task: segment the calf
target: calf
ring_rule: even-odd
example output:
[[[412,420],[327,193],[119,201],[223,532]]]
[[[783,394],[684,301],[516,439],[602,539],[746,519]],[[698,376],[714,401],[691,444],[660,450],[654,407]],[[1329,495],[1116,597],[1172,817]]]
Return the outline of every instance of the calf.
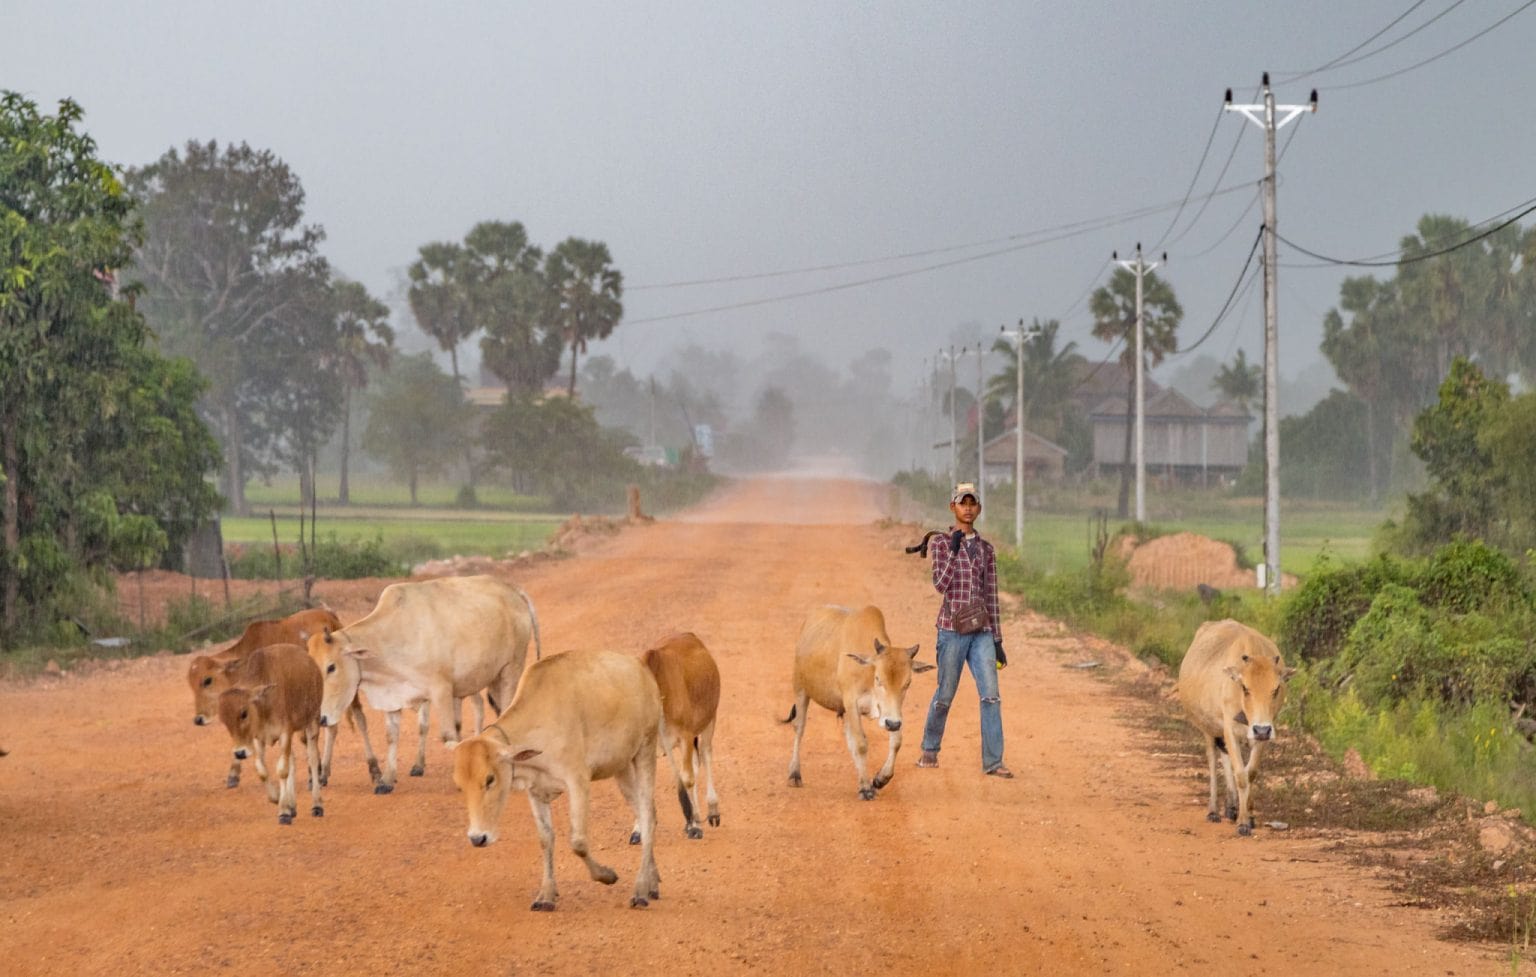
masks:
[[[1208,821],[1219,822],[1217,787],[1218,752],[1226,786],[1226,817],[1237,822],[1239,835],[1251,835],[1255,823],[1250,812],[1251,786],[1263,747],[1274,740],[1274,719],[1283,703],[1286,681],[1295,670],[1285,667],[1275,642],[1249,627],[1231,619],[1201,624],[1179,667],[1177,691],[1189,722],[1205,736],[1209,778]],[[1245,763],[1242,753],[1245,745],[1249,753]]]
[[[304,609],[283,618],[251,621],[233,644],[213,654],[194,656],[188,668],[187,680],[194,696],[194,724],[209,725],[216,714],[220,695],[230,687],[228,666],[239,661],[258,648],[275,644],[306,644],[310,635],[341,626],[339,619],[329,608]],[[322,767],[323,778],[328,780],[335,737],[333,730],[327,736]],[[233,759],[226,775],[226,786],[233,789],[239,785],[241,760]],[[363,722],[360,707],[354,714],[354,720]]]
[[[604,651],[572,651],[534,663],[527,670],[509,706],[483,734],[462,741],[455,749],[454,779],[467,804],[469,842],[479,848],[496,840],[499,819],[511,789],[527,790],[544,857],[542,882],[531,908],[535,911],[553,911],[557,894],[554,873],[554,832],[550,803],[562,793],[568,793],[572,850],[584,861],[592,879],[608,885],[618,881],[614,870],[594,860],[589,851],[586,830],[591,783],[612,777],[635,814],[642,858],[630,906],[643,907],[659,896],[659,877],[653,855],[655,814],[654,791],[657,746],[662,722],[661,696],[654,677],[635,657]]]
[[[679,800],[684,814],[686,836],[692,839],[702,838],[703,834],[697,815],[695,792],[700,767],[704,773],[709,826],[718,827],[721,821],[712,770],[713,749],[712,744],[720,695],[720,674],[715,661],[703,643],[691,632],[672,635],[656,647],[642,652],[640,659],[656,680],[660,692],[664,722],[662,746],[673,764]],[[632,845],[640,842],[638,826],[629,839]]]
[[[219,717],[230,734],[237,760],[254,755],[258,773],[267,785],[269,799],[279,804],[279,824],[291,824],[296,811],[296,793],[292,751],[294,734],[304,735],[313,816],[324,816],[318,755],[320,706],[324,684],[318,668],[302,646],[283,644],[260,648],[248,655],[248,666],[261,680],[250,687],[234,687],[220,694]],[[275,785],[266,768],[262,749],[273,742],[279,747]]]
[[[801,787],[800,750],[810,700],[836,713],[843,722],[845,738],[859,776],[859,797],[869,801],[893,778],[895,760],[901,744],[901,707],[913,673],[931,670],[935,665],[914,662],[919,647],[892,648],[881,610],[870,605],[856,611],[829,605],[812,611],[803,625],[797,644],[793,680],[795,702],[785,723],[794,723],[794,739],[789,770],[789,785]],[[872,781],[865,766],[868,745],[860,717],[868,715],[885,727],[889,734],[889,751],[885,764]]]

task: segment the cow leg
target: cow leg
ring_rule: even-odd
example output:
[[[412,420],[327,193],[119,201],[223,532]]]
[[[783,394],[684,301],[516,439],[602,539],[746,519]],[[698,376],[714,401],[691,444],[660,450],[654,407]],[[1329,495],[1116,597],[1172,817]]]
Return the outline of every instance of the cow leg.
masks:
[[[424,776],[428,741],[431,711],[431,703],[423,703],[417,708],[418,716],[418,750],[416,760],[409,772],[411,776],[416,777]],[[441,723],[447,723],[451,712],[453,716],[457,717],[457,709],[444,708],[440,711]],[[449,704],[456,705],[450,697]]]
[[[557,895],[554,873],[554,832],[552,814],[548,799],[542,800],[530,793],[529,800],[541,846],[543,864],[541,886],[530,908],[534,911],[554,911]]]
[[[440,716],[439,725],[440,736],[444,744],[451,749],[456,746],[461,737],[461,719],[459,703],[453,695],[451,686],[446,683],[439,683],[429,691],[429,703],[431,708],[437,710]],[[424,721],[422,728],[422,736],[424,742],[427,734],[427,728]],[[423,742],[422,753],[423,765],[425,760],[425,746]],[[476,693],[474,701],[479,702],[479,697]]]
[[[1240,783],[1239,806],[1239,821],[1240,825],[1245,823],[1251,831],[1256,825],[1251,809],[1251,797],[1253,784],[1260,755],[1264,747],[1264,741],[1255,741],[1250,744],[1248,758],[1242,769],[1242,779]]]
[[[470,699],[476,722],[476,735],[483,733],[485,728],[485,704],[481,695],[477,693],[470,697]],[[457,717],[457,710],[455,714]]]
[[[332,762],[335,742],[339,735],[339,728],[334,726],[326,726],[319,736],[323,741],[323,748],[318,742],[314,746],[319,750],[318,783],[322,786],[328,785]]]
[[[1221,823],[1222,817],[1218,805],[1218,790],[1217,786],[1218,768],[1218,756],[1215,737],[1206,736],[1206,751],[1208,764],[1209,800],[1207,820],[1214,823]]]
[[[853,703],[845,702],[843,719],[845,738],[858,775],[859,785],[859,796],[866,800],[873,800],[876,795],[876,789],[869,778],[867,770],[867,759],[868,743],[857,708]]]
[[[226,787],[232,789],[238,787],[240,781],[241,761],[237,758],[232,758],[231,763],[226,775]]]
[[[801,766],[800,762],[801,744],[808,714],[809,696],[804,690],[796,689],[796,702],[792,709],[792,720],[794,731],[792,753],[788,776],[788,784],[793,787],[802,787]]]
[[[277,778],[280,783],[279,814],[279,823],[283,825],[291,824],[296,812],[296,799],[295,770],[292,758],[293,731],[286,731],[280,735],[278,745]]]
[[[277,784],[271,776],[266,763],[265,750],[265,744],[257,743],[254,750],[254,761],[258,775],[264,784],[269,802],[276,804],[279,800],[279,789]]]
[[[383,773],[374,789],[374,794],[390,794],[394,788],[396,782],[401,713],[399,709],[386,713],[386,753]]]
[[[1250,835],[1254,827],[1249,811],[1249,777],[1248,770],[1242,759],[1240,739],[1230,725],[1225,731],[1224,741],[1226,746],[1225,765],[1229,780],[1229,790],[1235,784],[1237,801],[1235,811],[1229,794],[1228,812],[1237,822],[1238,834],[1245,836]]]
[[[902,743],[902,731],[899,729],[889,732],[889,742],[888,755],[882,768],[873,781],[874,788],[879,789],[887,785],[893,778],[896,758]]]
[[[326,778],[323,773],[324,765],[321,756],[321,741],[324,736],[327,750],[333,743],[335,737],[326,737],[316,725],[305,729],[305,740],[306,758],[310,776],[310,791],[312,799],[312,816],[321,817],[324,813],[322,789],[326,784]]]
[[[614,776],[617,785],[634,812],[642,850],[640,867],[636,877],[635,891],[630,904],[632,908],[645,908],[651,899],[659,899],[659,877],[654,860],[654,838],[655,822],[654,783],[655,775],[654,748],[642,750],[642,754],[629,768]]]
[[[614,870],[598,862],[591,857],[587,837],[587,821],[590,791],[590,781],[584,776],[570,778],[566,781],[569,803],[569,815],[571,831],[570,845],[572,850],[586,864],[591,878],[606,885],[614,884],[618,878]],[[654,766],[654,744],[649,758]]]
[[[677,765],[677,790],[685,821],[685,833],[689,839],[701,839],[703,834],[693,797],[696,781],[695,769],[697,758],[694,738],[685,733],[680,737],[682,741],[678,748]]]
[[[715,730],[715,721],[712,720],[700,734],[698,755],[705,779],[708,822],[711,827],[718,827],[721,823],[718,799],[713,778],[713,752],[712,741]]]
[[[371,781],[377,787],[381,783],[382,775],[380,765],[373,749],[368,731],[366,716],[360,701],[356,697],[349,707],[350,713],[360,735]]]

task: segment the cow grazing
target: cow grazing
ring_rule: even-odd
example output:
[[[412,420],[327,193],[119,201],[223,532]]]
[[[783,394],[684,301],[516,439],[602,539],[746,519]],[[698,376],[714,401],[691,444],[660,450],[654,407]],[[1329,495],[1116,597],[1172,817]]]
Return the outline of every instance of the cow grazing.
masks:
[[[812,700],[837,714],[843,720],[845,738],[859,776],[859,796],[868,801],[893,778],[895,760],[901,744],[902,704],[913,673],[931,670],[935,665],[915,662],[918,646],[892,648],[881,610],[871,605],[855,611],[832,605],[814,609],[805,620],[797,643],[793,682],[795,702],[785,723],[794,723],[794,740],[789,770],[789,785],[801,787],[800,750],[809,704]],[[869,715],[889,732],[889,752],[884,765],[872,782],[865,766],[868,743],[860,717]]]
[[[669,637],[656,647],[642,652],[640,659],[655,677],[660,692],[664,719],[663,748],[673,762],[679,800],[684,814],[686,836],[692,839],[703,838],[694,794],[701,769],[705,780],[709,825],[718,828],[720,817],[712,770],[713,750],[712,743],[720,694],[720,674],[715,661],[703,643],[693,633],[685,632]],[[629,839],[633,845],[640,842],[638,826]]]
[[[1255,823],[1250,813],[1251,786],[1263,747],[1274,740],[1274,719],[1283,703],[1286,681],[1295,670],[1285,667],[1275,642],[1233,619],[1201,624],[1179,668],[1177,691],[1189,722],[1205,735],[1209,777],[1208,821],[1219,822],[1217,776],[1218,754],[1226,785],[1226,817],[1238,823],[1238,834],[1251,835]],[[1242,755],[1244,746],[1249,753],[1245,763]]]
[[[340,628],[340,620],[329,609],[307,609],[283,618],[250,622],[234,644],[213,654],[193,656],[186,677],[194,696],[194,724],[209,725],[216,714],[220,695],[240,681],[235,675],[239,663],[257,648],[275,644],[296,644],[304,647],[312,635],[323,633],[326,628]],[[378,764],[366,737],[366,721],[360,703],[354,702],[349,714],[364,735],[365,751],[371,772],[376,780],[378,775]],[[321,765],[322,782],[328,783],[337,729],[328,727],[325,734]],[[239,785],[241,761],[233,758],[226,776],[226,786],[233,789]]]
[[[480,848],[496,840],[498,822],[511,790],[527,790],[543,852],[543,880],[531,908],[536,911],[553,911],[557,894],[554,873],[554,831],[550,803],[562,793],[568,793],[572,850],[584,861],[592,879],[608,885],[618,881],[615,871],[591,858],[586,831],[591,782],[612,777],[635,814],[642,852],[631,907],[643,907],[659,896],[659,878],[653,855],[655,815],[654,789],[658,740],[662,723],[661,694],[650,671],[634,657],[607,651],[573,651],[531,664],[510,705],[484,733],[457,745],[453,778],[467,801],[469,842]]]
[[[319,719],[323,680],[306,649],[299,645],[281,644],[260,648],[248,655],[243,667],[260,677],[257,685],[230,688],[221,694],[217,711],[234,744],[233,752],[237,760],[255,756],[258,773],[267,785],[269,799],[279,804],[279,824],[291,824],[296,811],[296,791],[292,749],[295,733],[304,736],[313,816],[324,816],[319,759]],[[263,754],[265,746],[276,743],[278,750],[276,781],[268,774]]]
[[[371,614],[344,628],[311,636],[309,652],[321,669],[326,683],[320,725],[333,728],[340,720],[344,707],[361,692],[373,707],[386,712],[388,745],[385,769],[375,779],[375,793],[389,794],[395,786],[401,709],[426,705],[437,711],[442,738],[450,747],[460,740],[460,717],[457,699],[486,691],[492,710],[499,710],[511,700],[522,672],[531,636],[540,655],[537,619],[531,601],[521,589],[496,577],[481,575],[396,583],[385,588]],[[412,776],[424,774],[426,755],[427,713],[421,712],[421,738]],[[365,751],[372,753],[364,730]]]

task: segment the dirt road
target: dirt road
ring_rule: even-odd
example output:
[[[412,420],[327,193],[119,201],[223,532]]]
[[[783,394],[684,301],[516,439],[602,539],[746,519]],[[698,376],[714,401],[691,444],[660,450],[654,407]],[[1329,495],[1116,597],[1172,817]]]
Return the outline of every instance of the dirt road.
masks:
[[[663,766],[658,793],[661,900],[642,912],[626,908],[638,851],[625,845],[630,816],[611,783],[593,789],[593,851],[621,873],[619,886],[599,886],[565,848],[557,854],[558,912],[529,913],[539,874],[537,841],[525,804],[509,803],[497,845],[472,849],[446,751],[434,741],[424,779],[405,778],[393,796],[372,795],[355,732],[343,731],[323,819],[309,818],[301,783],[300,820],[280,828],[254,776],[226,791],[224,732],[193,726],[182,657],[151,658],[116,669],[0,687],[0,809],[0,971],[8,975],[231,974],[867,974],[1293,974],[1472,975],[1509,971],[1498,950],[1437,942],[1435,913],[1404,907],[1375,879],[1298,836],[1261,829],[1252,840],[1204,820],[1203,781],[1155,758],[1115,686],[1069,665],[1080,647],[1048,622],[1020,615],[1006,625],[1012,666],[1001,674],[1008,762],[1018,776],[1010,783],[981,776],[975,689],[964,678],[937,771],[913,766],[934,673],[917,676],[906,703],[909,731],[894,780],[872,803],[858,800],[854,772],[833,716],[812,707],[799,790],[786,786],[790,658],[802,615],[816,603],[880,604],[897,643],[921,642],[921,659],[932,661],[935,600],[922,561],[902,554],[903,531],[878,526],[886,490],[868,483],[777,479],[747,483],[680,520],[629,529],[573,559],[535,564],[518,577],[540,610],[547,650],[600,646],[633,651],[675,629],[695,630],[719,658],[725,688],[716,745],[723,825],[689,842]],[[347,621],[369,609],[377,585],[319,585]],[[557,837],[567,838],[563,802],[557,804]],[[884,754],[884,734],[871,733],[871,754]]]

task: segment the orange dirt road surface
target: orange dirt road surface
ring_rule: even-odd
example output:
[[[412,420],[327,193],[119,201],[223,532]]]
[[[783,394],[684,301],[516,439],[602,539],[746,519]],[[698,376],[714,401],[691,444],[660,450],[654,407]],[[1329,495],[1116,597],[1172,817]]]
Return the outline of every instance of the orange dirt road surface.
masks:
[[[558,911],[530,913],[540,874],[537,837],[525,802],[509,801],[496,845],[472,848],[448,753],[434,735],[424,779],[402,776],[415,750],[414,719],[403,722],[401,783],[392,796],[373,795],[355,730],[343,728],[322,819],[311,818],[301,776],[298,820],[280,827],[249,762],[241,786],[226,790],[227,734],[193,725],[185,656],[149,658],[123,667],[0,687],[0,861],[0,973],[22,975],[283,975],[972,974],[1475,975],[1509,971],[1508,950],[1438,942],[1436,912],[1402,907],[1379,880],[1312,841],[1262,827],[1251,840],[1205,820],[1204,770],[1172,773],[1152,752],[1116,685],[1069,665],[1084,647],[1047,620],[1017,614],[1004,627],[1012,665],[1000,676],[1011,783],[982,776],[975,686],[963,677],[937,770],[914,767],[935,673],[917,675],[905,703],[906,735],[895,778],[872,803],[857,799],[855,774],[836,720],[814,704],[805,736],[803,789],[787,787],[793,645],[806,610],[821,603],[882,606],[896,644],[921,643],[920,660],[933,661],[935,602],[925,562],[901,553],[913,530],[880,524],[888,488],[868,481],[778,478],[741,482],[682,519],[633,527],[567,560],[542,562],[518,573],[541,618],[546,653],[592,646],[637,652],[673,630],[694,630],[717,656],[723,683],[716,772],[724,824],[687,841],[665,760],[658,767],[660,899],[643,911],[626,906],[639,852],[626,844],[631,815],[611,782],[594,785],[589,835],[595,856],[621,874],[612,888],[591,881],[569,848],[565,801],[556,802]],[[382,581],[364,595],[323,580],[316,588],[349,622],[368,608]],[[884,756],[886,735],[870,730],[871,768]],[[380,751],[385,723],[372,713],[370,730]]]

